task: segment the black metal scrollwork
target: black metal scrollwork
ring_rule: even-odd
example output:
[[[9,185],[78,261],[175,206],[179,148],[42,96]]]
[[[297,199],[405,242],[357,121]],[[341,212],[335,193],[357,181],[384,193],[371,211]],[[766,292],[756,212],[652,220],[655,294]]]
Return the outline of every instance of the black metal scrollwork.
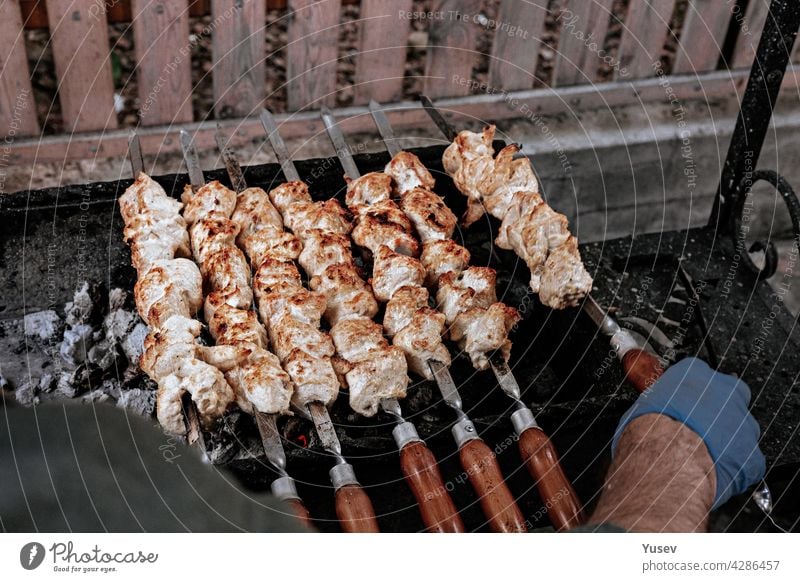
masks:
[[[748,229],[744,227],[742,218],[746,200],[755,183],[765,181],[771,184],[780,195],[786,205],[792,222],[793,240],[800,251],[800,201],[790,185],[782,176],[771,170],[760,170],[746,177],[741,183],[734,201],[731,216],[731,232],[736,249],[744,265],[761,280],[769,278],[776,272],[778,264],[778,252],[771,240],[757,240],[747,249],[746,242]],[[763,251],[765,258],[763,267],[757,266],[752,260],[749,253]]]

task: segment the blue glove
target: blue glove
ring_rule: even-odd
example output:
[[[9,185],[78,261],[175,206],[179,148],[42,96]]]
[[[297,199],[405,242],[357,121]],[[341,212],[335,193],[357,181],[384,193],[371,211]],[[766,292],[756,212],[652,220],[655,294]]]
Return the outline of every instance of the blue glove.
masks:
[[[615,432],[612,443],[612,453],[616,451],[618,441],[626,425],[639,416],[652,413],[663,414],[683,423],[699,435],[705,443],[716,468],[717,486],[713,509],[719,507],[733,495],[742,493],[765,476],[766,465],[764,457],[758,446],[760,431],[758,423],[750,414],[748,409],[751,393],[746,383],[732,376],[713,371],[704,361],[694,358],[686,358],[668,369],[661,378],[642,394],[634,404],[623,416]]]

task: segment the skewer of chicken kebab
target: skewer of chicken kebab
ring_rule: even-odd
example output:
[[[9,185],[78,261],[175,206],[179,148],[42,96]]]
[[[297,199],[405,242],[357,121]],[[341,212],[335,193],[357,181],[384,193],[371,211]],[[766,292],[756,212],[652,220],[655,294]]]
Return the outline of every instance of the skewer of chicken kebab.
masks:
[[[386,303],[384,330],[405,353],[411,369],[425,378],[435,380],[446,403],[457,412],[458,419],[451,431],[458,445],[460,460],[477,494],[490,526],[495,532],[526,532],[525,520],[505,482],[493,452],[477,434],[475,427],[464,411],[460,396],[449,371],[450,354],[441,342],[446,316],[428,307],[428,291],[422,286],[427,271],[416,257],[419,244],[413,235],[411,222],[391,198],[391,179],[389,175],[376,172],[361,175],[331,112],[323,107],[321,113],[326,129],[344,169],[347,183],[346,203],[355,216],[355,226],[351,236],[357,245],[370,251],[374,260],[372,284],[377,298]],[[518,317],[514,309],[505,318],[504,324],[512,325]],[[476,334],[484,331],[470,330],[472,340]]]
[[[413,424],[403,419],[398,397],[403,397],[408,383],[407,366],[403,353],[397,347],[389,346],[382,334],[381,326],[371,321],[378,309],[374,295],[366,282],[362,280],[354,261],[348,236],[352,226],[345,218],[345,211],[334,198],[325,202],[313,202],[291,159],[270,113],[264,109],[261,119],[288,182],[271,191],[269,196],[282,215],[285,223],[301,240],[304,248],[299,261],[309,276],[311,287],[328,294],[328,309],[325,314],[342,368],[341,374],[349,386],[351,407],[361,415],[372,416],[381,408],[398,422],[392,433],[400,451],[401,470],[419,505],[423,522],[429,532],[464,532],[464,526],[444,484],[434,456],[419,437]]]
[[[329,475],[335,489],[336,511],[345,532],[378,532],[378,527],[371,502],[357,481],[353,467],[343,458],[340,444],[327,408],[335,401],[339,390],[339,382],[331,361],[335,349],[329,335],[320,329],[320,319],[326,308],[326,296],[305,289],[294,261],[300,253],[301,245],[297,238],[284,230],[281,217],[270,201],[267,193],[262,188],[248,188],[241,167],[218,128],[215,138],[231,181],[236,191],[237,202],[231,218],[238,231],[236,242],[250,260],[250,266],[254,273],[253,286],[261,319],[267,329],[276,353],[295,386],[291,401],[293,409],[313,422],[323,447],[337,460]]]
[[[541,184],[529,160],[524,157],[514,159],[520,148],[513,144],[505,147],[495,157],[492,145],[495,126],[487,126],[480,134],[468,131],[457,133],[425,95],[419,97],[425,110],[437,126],[452,143],[446,150],[443,157],[445,169],[461,192],[468,197],[468,209],[463,221],[467,227],[487,211],[502,221],[500,233],[495,242],[501,248],[512,250],[525,261],[531,271],[531,289],[538,294],[542,303],[554,309],[576,306],[582,302],[582,307],[603,334],[609,336],[611,344],[621,362],[625,377],[638,392],[642,392],[663,374],[664,368],[659,359],[643,348],[633,336],[600,307],[591,295],[592,280],[581,261],[576,238],[569,233],[566,217],[556,212],[544,201],[540,192]]]
[[[459,292],[449,285],[455,280],[441,272],[448,268],[456,279],[468,263],[469,251],[452,240],[456,218],[440,197],[432,191],[435,180],[416,155],[401,150],[392,128],[378,103],[372,100],[369,105],[373,119],[392,159],[383,171],[393,178],[396,191],[400,198],[400,207],[414,224],[423,246],[422,256],[428,258],[436,257],[437,262],[422,261],[427,270],[428,283],[440,288],[438,305],[442,307],[449,304],[448,296]],[[512,424],[518,437],[521,456],[536,483],[541,499],[549,509],[548,515],[558,532],[573,528],[584,522],[581,505],[571,483],[564,473],[553,444],[536,422],[533,413],[521,400],[521,390],[507,363],[507,354],[502,348],[488,361],[502,390],[514,401],[516,410],[511,417]],[[484,336],[506,337],[508,330],[501,319],[486,318],[487,309],[467,309],[465,304],[450,320],[457,339],[460,327],[467,330],[462,342],[471,356],[476,346],[469,336],[472,330],[480,330]],[[486,360],[478,354],[473,360],[478,370],[486,367]],[[497,328],[497,333],[486,332],[487,326]],[[447,283],[444,288],[439,283],[444,279]]]
[[[230,219],[236,203],[236,195],[216,181],[206,184],[189,133],[181,131],[181,143],[190,179],[182,194],[184,217],[188,226],[192,251],[209,292],[204,303],[204,315],[218,350],[227,350],[226,356],[214,363],[225,371],[225,377],[233,388],[238,406],[244,411],[255,416],[267,460],[279,474],[279,478],[273,481],[271,488],[274,495],[290,504],[294,512],[305,524],[310,524],[310,515],[300,500],[294,481],[286,472],[286,459],[277,426],[277,417],[288,412],[293,386],[287,373],[281,369],[279,359],[268,350],[267,336],[254,311],[250,310],[252,299],[249,267],[242,253],[232,242],[239,228]]]
[[[212,364],[214,348],[202,346],[197,341],[202,325],[194,318],[202,303],[202,280],[198,268],[192,261],[186,224],[180,213],[181,203],[168,197],[162,187],[145,174],[140,144],[137,134],[132,133],[129,140],[129,155],[135,181],[119,199],[120,212],[125,223],[124,236],[131,249],[132,262],[137,271],[137,280],[134,291],[137,310],[150,329],[146,338],[140,364],[143,371],[158,384],[157,401],[157,418],[166,432],[186,436],[189,444],[196,444],[205,456],[205,444],[202,438],[201,423],[207,426],[224,413],[234,397],[233,391],[220,371]]]

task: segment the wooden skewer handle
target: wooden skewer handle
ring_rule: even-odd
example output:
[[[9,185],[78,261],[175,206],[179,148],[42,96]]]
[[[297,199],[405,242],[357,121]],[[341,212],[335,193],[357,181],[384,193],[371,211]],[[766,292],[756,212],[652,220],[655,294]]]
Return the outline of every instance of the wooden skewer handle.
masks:
[[[360,486],[355,484],[347,484],[336,490],[335,497],[335,503],[336,513],[343,531],[347,533],[378,533],[379,529],[372,504],[368,496]]]
[[[451,533],[464,532],[464,525],[444,483],[434,455],[422,441],[413,441],[404,445],[400,451],[400,463],[405,479],[416,499],[419,506],[423,522],[428,532],[443,533]]]
[[[581,525],[584,520],[580,502],[569,480],[565,474],[559,462],[557,453],[552,443],[546,434],[539,427],[532,427],[525,430],[519,437],[519,448],[521,456],[536,484],[541,498],[544,503],[553,526],[559,531],[567,530]]]
[[[313,528],[313,523],[308,510],[300,499],[292,498],[285,500],[294,514],[306,527]]]
[[[489,448],[483,440],[478,438],[467,441],[460,449],[459,454],[462,466],[479,498],[482,509],[489,522],[492,531],[506,533],[521,533],[527,531],[524,518],[504,480],[493,451]]]
[[[627,380],[640,394],[648,388],[664,374],[664,368],[659,359],[649,352],[639,348],[633,348],[624,353],[621,360],[622,367]]]

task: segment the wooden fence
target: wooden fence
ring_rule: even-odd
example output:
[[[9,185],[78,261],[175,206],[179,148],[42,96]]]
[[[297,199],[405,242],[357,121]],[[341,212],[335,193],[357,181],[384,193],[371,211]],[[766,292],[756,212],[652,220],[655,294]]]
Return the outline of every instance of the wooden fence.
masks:
[[[269,106],[265,89],[267,76],[276,72],[265,65],[265,37],[274,31],[264,25],[267,8],[287,8],[287,41],[284,50],[287,109],[296,112],[334,104],[337,87],[338,32],[342,0],[126,0],[48,0],[44,2],[4,0],[0,12],[0,135],[11,136],[14,162],[51,156],[55,159],[118,155],[122,138],[118,130],[107,22],[133,22],[140,125],[154,128],[150,135],[163,141],[182,124],[193,124],[192,81],[189,32],[190,18],[210,14],[214,111],[217,118],[239,118],[251,115],[262,105]],[[484,15],[487,3],[476,0],[435,0],[425,3],[408,0],[360,0],[359,37],[355,60],[353,105],[365,104],[371,97],[386,103],[403,100],[405,68],[412,20],[426,19],[428,36],[423,88],[432,98],[465,98],[465,105],[485,103],[488,94],[531,91],[547,27],[558,27],[550,84],[564,95],[592,95],[602,70],[611,67],[617,84],[646,86],[658,72],[654,65],[671,39],[676,47],[664,73],[705,78],[721,69],[747,69],[752,62],[770,0],[626,0],[573,0],[545,1],[503,0],[493,5],[493,19]],[[58,93],[66,135],[60,142],[52,136],[40,141],[36,107],[22,102],[33,95],[24,39],[25,28],[48,27],[58,80]],[[487,79],[473,83],[479,34],[492,34]],[[608,30],[616,22],[622,22],[621,33],[614,47],[605,46]],[[421,4],[428,8],[425,15],[413,13]],[[305,119],[302,115],[293,118],[298,125]],[[95,144],[86,150],[80,143]]]

